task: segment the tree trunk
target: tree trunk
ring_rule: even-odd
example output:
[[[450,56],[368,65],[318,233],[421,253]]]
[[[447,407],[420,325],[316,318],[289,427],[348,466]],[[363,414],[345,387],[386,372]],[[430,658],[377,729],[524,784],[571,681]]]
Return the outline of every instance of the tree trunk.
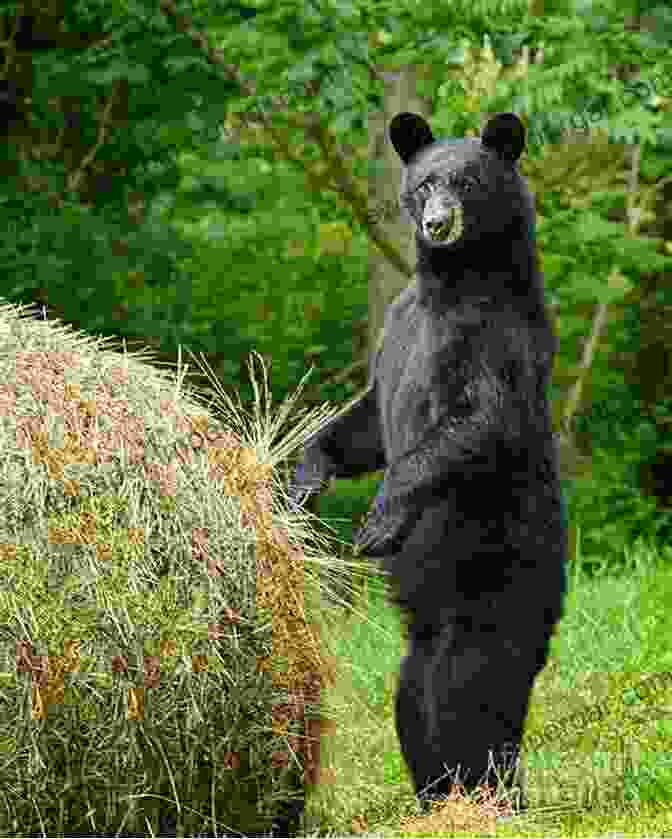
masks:
[[[369,212],[374,215],[389,237],[399,242],[401,252],[406,255],[410,263],[415,265],[415,244],[410,225],[403,223],[399,214],[398,199],[401,171],[401,163],[386,135],[392,117],[401,111],[411,111],[429,118],[431,111],[430,103],[416,94],[417,81],[428,68],[413,66],[388,71],[382,67],[376,68],[385,80],[385,89],[383,111],[370,113],[368,122],[370,174],[368,188]],[[375,353],[376,342],[384,321],[386,308],[409,283],[410,278],[393,267],[373,245],[369,253],[369,364]]]

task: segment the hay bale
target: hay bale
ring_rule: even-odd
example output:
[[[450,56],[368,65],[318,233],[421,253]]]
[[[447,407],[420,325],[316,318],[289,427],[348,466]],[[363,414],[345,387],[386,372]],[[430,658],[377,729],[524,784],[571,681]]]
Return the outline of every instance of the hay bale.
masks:
[[[319,781],[320,692],[332,674],[321,639],[319,562],[330,563],[304,515],[287,512],[276,468],[336,412],[325,407],[300,420],[279,444],[275,439],[292,402],[277,421],[268,414],[249,423],[224,395],[226,425],[182,389],[182,375],[165,374],[136,356],[103,348],[104,343],[55,323],[31,320],[18,308],[5,303],[0,308],[0,735],[4,758],[0,771],[0,835],[153,835],[172,821],[184,835],[267,832],[278,811],[286,813]]]

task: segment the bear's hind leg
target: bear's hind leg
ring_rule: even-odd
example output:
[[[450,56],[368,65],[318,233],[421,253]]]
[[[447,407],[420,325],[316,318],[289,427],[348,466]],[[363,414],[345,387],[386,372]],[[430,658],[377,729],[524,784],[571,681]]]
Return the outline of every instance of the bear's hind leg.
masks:
[[[395,705],[396,719],[396,728],[402,754],[413,779],[416,791],[419,799],[425,786],[433,780],[434,776],[430,745],[427,741],[427,725],[425,689],[425,672],[429,661],[421,646],[411,640],[409,652],[401,662],[399,684]]]
[[[421,802],[449,795],[456,779],[471,793],[482,782],[496,790],[499,776],[509,791],[522,780],[518,768],[519,752],[531,689],[537,670],[536,662],[523,664],[516,650],[504,641],[501,633],[468,632],[450,627],[432,638],[411,638],[409,654],[402,664],[397,702],[397,730],[403,755],[413,778],[417,795]],[[524,791],[520,789],[517,803],[524,805]]]
[[[495,792],[500,780],[510,791],[516,779],[521,744],[533,682],[538,671],[537,657],[529,654],[529,635],[522,644],[508,639],[501,626],[458,628],[458,642],[449,649],[437,649],[437,656],[428,674],[427,695],[428,699],[429,737],[436,759],[450,768],[460,765],[462,781],[469,792],[484,782]]]

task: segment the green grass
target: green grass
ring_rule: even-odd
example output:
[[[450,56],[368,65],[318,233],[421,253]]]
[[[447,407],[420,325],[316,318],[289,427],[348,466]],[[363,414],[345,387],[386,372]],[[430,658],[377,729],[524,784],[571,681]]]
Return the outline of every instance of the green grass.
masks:
[[[664,674],[672,671],[672,570],[669,550],[666,557],[641,552],[633,557],[631,571],[621,577],[586,580],[571,572],[565,615],[554,637],[549,663],[536,682],[526,732],[526,759],[530,812],[508,823],[497,823],[496,836],[672,835],[672,754],[668,754],[672,731],[672,674],[667,682]],[[341,664],[341,680],[333,698],[338,726],[329,746],[334,775],[308,810],[307,834],[408,836],[437,835],[480,835],[474,825],[462,833],[450,833],[448,817],[440,813],[424,819],[417,816],[410,782],[399,751],[394,726],[393,706],[399,662],[404,647],[398,613],[386,603],[380,587],[369,583],[369,595],[359,603],[368,620],[352,617],[343,621],[336,648]],[[641,689],[642,681],[657,676],[656,688]]]

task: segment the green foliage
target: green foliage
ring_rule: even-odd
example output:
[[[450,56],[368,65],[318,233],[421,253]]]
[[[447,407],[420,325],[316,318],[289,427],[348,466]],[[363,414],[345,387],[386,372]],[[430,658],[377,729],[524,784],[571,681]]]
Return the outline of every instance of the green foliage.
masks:
[[[320,253],[320,216],[311,198],[287,165],[271,167],[266,161],[250,154],[208,165],[196,160],[184,160],[185,176],[174,211],[181,219],[174,225],[199,241],[197,254],[188,264],[191,281],[191,307],[200,316],[190,320],[191,344],[224,356],[223,369],[236,385],[240,379],[238,361],[244,348],[256,350],[270,357],[272,388],[276,399],[283,399],[305,372],[306,361],[327,358],[330,370],[342,369],[352,362],[352,326],[365,319],[367,302],[366,242],[360,234],[352,244],[352,254]],[[216,181],[229,196],[254,195],[255,211],[229,214],[227,223],[207,205],[202,210],[191,199],[192,191],[201,190],[204,177]],[[355,388],[326,387],[320,392],[321,399],[344,399],[352,395]],[[242,389],[242,398],[249,398],[249,390]],[[225,271],[221,265],[224,257],[229,267]],[[227,330],[216,326],[226,322]]]
[[[597,403],[591,416],[580,417],[578,431],[589,428],[593,439],[591,475],[577,478],[566,489],[572,526],[580,528],[582,569],[590,576],[601,573],[617,574],[629,568],[628,558],[635,546],[655,549],[655,545],[668,544],[672,535],[672,511],[657,508],[655,499],[641,495],[638,478],[638,468],[641,461],[655,451],[658,441],[655,427],[651,420],[640,416],[638,404],[628,400],[626,393],[620,401],[614,393],[611,401]]]
[[[433,105],[436,131],[459,135],[479,129],[483,113],[512,109],[525,115],[530,142],[525,167],[537,194],[542,261],[562,343],[554,393],[557,400],[572,385],[597,301],[609,303],[609,327],[602,336],[585,390],[586,405],[608,402],[631,384],[641,342],[640,321],[644,277],[670,269],[669,249],[653,236],[627,233],[624,218],[631,195],[626,177],[629,161],[615,142],[641,142],[641,221],[648,234],[656,221],[652,191],[669,170],[672,20],[664,4],[579,3],[572,0],[545,2],[543,16],[522,0],[484,0],[428,6],[405,2],[335,4],[326,15],[316,4],[262,0],[177,3],[177,18],[166,4],[81,0],[66,5],[59,32],[93,34],[84,47],[40,49],[30,53],[31,82],[21,106],[33,133],[28,137],[14,124],[0,140],[3,163],[0,196],[0,294],[13,301],[48,301],[52,313],[88,331],[140,340],[171,361],[181,346],[208,354],[220,378],[247,400],[252,396],[239,363],[254,348],[271,364],[272,395],[279,401],[295,388],[308,366],[315,365],[313,400],[346,400],[361,384],[361,373],[339,382],[329,380],[357,361],[352,334],[365,332],[370,240],[345,189],[349,178],[365,191],[367,173],[367,113],[383,106],[384,70],[424,63],[419,90]],[[636,500],[636,486],[619,506],[622,523],[599,547],[612,551],[627,518],[633,532],[662,533],[661,513]],[[554,148],[569,129],[601,130],[605,143],[575,144]],[[314,114],[335,142],[331,152],[310,125]],[[13,84],[22,79],[21,56],[2,71]],[[620,461],[620,445],[613,436],[605,442],[605,458]],[[645,15],[649,23],[638,28],[625,23],[627,16]],[[656,293],[656,306],[671,305],[668,289]],[[634,459],[637,430],[624,429]],[[0,10],[12,15],[18,4],[1,2]]]

